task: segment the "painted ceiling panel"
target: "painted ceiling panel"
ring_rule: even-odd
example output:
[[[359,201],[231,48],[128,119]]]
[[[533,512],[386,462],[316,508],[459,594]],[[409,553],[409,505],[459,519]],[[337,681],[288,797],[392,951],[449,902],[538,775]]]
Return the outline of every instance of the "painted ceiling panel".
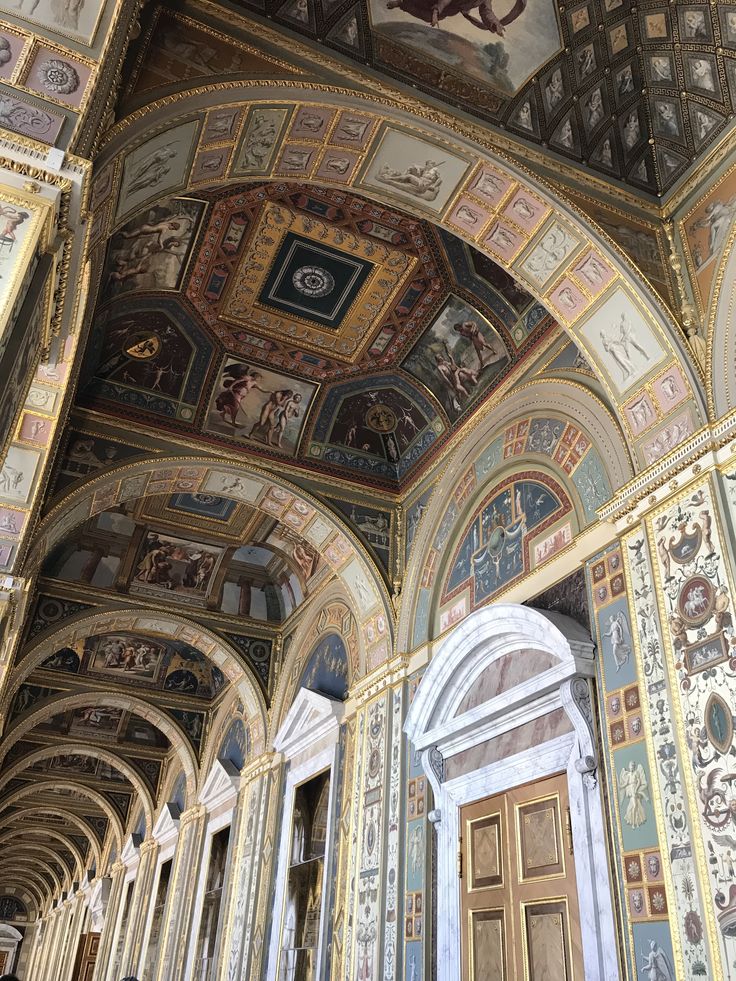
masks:
[[[300,0],[240,0],[243,6],[403,83],[591,170],[653,195],[664,195],[727,128],[736,88],[736,15],[731,4],[666,4],[653,0],[634,5],[627,0],[585,0],[559,6],[542,0],[477,0],[463,4],[457,0],[370,0],[310,3]]]
[[[227,452],[238,450],[398,491],[424,471],[440,448],[556,326],[555,321],[509,275],[454,236],[397,211],[338,190],[281,182],[241,184],[202,192],[200,199],[165,197],[126,222],[112,237],[78,399],[80,405],[207,442]],[[70,440],[58,479],[68,481],[85,465],[92,472],[135,451],[81,434]],[[328,125],[327,109],[316,107],[312,114],[296,113],[289,132]],[[527,211],[537,204],[516,199],[508,204]],[[191,503],[175,505],[181,511],[204,513]],[[539,223],[543,214],[518,218]]]

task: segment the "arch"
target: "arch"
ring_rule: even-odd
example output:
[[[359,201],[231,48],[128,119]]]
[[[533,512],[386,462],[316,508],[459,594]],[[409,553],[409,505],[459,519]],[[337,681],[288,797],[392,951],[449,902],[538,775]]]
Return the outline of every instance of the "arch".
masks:
[[[417,645],[414,628],[425,585],[425,568],[438,532],[455,501],[456,487],[465,474],[471,471],[476,495],[489,479],[498,480],[515,466],[528,461],[550,472],[581,505],[581,511],[588,513],[577,488],[566,472],[546,454],[525,452],[519,456],[504,457],[503,452],[493,453],[494,445],[510,427],[525,419],[553,416],[581,430],[597,453],[613,491],[629,481],[634,474],[634,466],[628,446],[618,425],[607,408],[583,385],[568,380],[540,379],[524,384],[492,407],[479,422],[471,440],[463,440],[448,456],[415,535],[404,573],[403,595],[411,598],[409,602],[402,602],[396,634],[398,649],[410,650]],[[458,514],[446,530],[445,543],[457,533],[465,511],[457,507]]]
[[[252,721],[254,739],[258,745],[265,746],[266,714],[265,700],[257,682],[252,676],[250,670],[238,656],[234,648],[221,637],[197,622],[175,613],[136,608],[102,612],[90,614],[86,611],[69,618],[56,632],[41,638],[38,642],[24,651],[22,659],[9,678],[7,690],[8,704],[15,692],[36,667],[59,649],[96,634],[117,631],[130,632],[153,637],[163,637],[171,640],[180,639],[195,648],[219,668],[237,692],[243,702]]]
[[[320,593],[320,606],[311,616],[305,617],[290,636],[289,643],[272,701],[270,717],[269,740],[273,739],[280,729],[299,690],[299,681],[304,661],[320,638],[330,633],[338,633],[347,647],[349,659],[350,684],[385,660],[389,653],[380,646],[389,628],[380,629],[375,617],[364,630],[358,630],[355,617],[340,584],[334,584]]]
[[[18,868],[14,872],[16,884],[26,889],[39,913],[52,898],[52,892],[50,886],[36,872],[26,868]],[[4,886],[1,895],[14,895],[15,886]]]
[[[0,940],[5,941],[9,941],[17,943],[23,940],[23,935],[17,930],[8,924],[2,923],[4,924],[0,924]]]
[[[624,392],[616,392],[597,338],[601,328],[618,322],[622,296],[637,319],[636,331],[662,366],[683,363],[694,414],[686,438],[700,427],[705,413],[697,378],[684,339],[665,306],[627,257],[587,218],[569,202],[492,144],[475,125],[402,101],[366,92],[329,92],[326,86],[305,82],[253,80],[246,82],[220,82],[168,96],[118,122],[104,137],[99,158],[100,172],[109,185],[100,185],[99,206],[118,191],[121,159],[155,133],[186,124],[208,109],[261,109],[276,101],[281,107],[324,106],[332,119],[341,111],[359,113],[371,125],[361,160],[374,159],[384,135],[383,123],[414,140],[414,152],[426,159],[439,152],[452,160],[457,172],[431,203],[370,179],[370,167],[353,167],[347,178],[337,183],[318,172],[323,149],[328,150],[329,126],[322,137],[309,135],[314,147],[303,170],[285,173],[276,147],[256,179],[262,181],[297,178],[342,191],[348,187],[383,204],[389,196],[407,213],[432,221],[468,242],[499,264],[553,312],[576,342],[584,349],[624,420],[623,402],[644,390],[638,381]],[[514,234],[513,246],[494,246],[491,234],[514,188],[538,202],[540,217],[532,231]],[[527,259],[552,245],[544,240],[553,229],[565,239],[564,258],[550,274],[533,273]],[[477,217],[473,232],[453,217],[453,211],[467,194],[476,196]],[[493,171],[506,190],[484,195],[477,188],[484,169]],[[578,295],[574,312],[562,308],[556,292],[568,279]],[[585,279],[581,269],[591,254],[604,272],[602,280]],[[187,174],[168,193],[192,191]],[[221,179],[219,186],[249,179],[240,172]],[[118,162],[111,181],[108,166],[115,158]],[[105,227],[100,229],[100,240],[104,240]]]
[[[12,731],[7,734],[0,745],[0,754],[4,760],[9,749],[37,725],[51,716],[70,709],[81,708],[97,703],[132,712],[152,723],[168,738],[179,757],[187,777],[188,794],[194,795],[197,784],[197,763],[195,753],[183,731],[178,724],[155,705],[133,695],[92,690],[87,690],[71,695],[60,695],[45,700],[40,707],[20,716],[14,723]]]
[[[143,780],[133,766],[116,753],[94,746],[72,742],[66,742],[49,747],[44,747],[27,755],[0,773],[0,792],[9,781],[36,762],[64,754],[83,755],[106,762],[118,769],[129,781],[136,791],[144,809],[147,830],[153,827],[154,802],[151,795]]]
[[[22,859],[26,862],[33,862],[46,864],[43,860],[43,856],[57,863],[63,872],[63,886],[70,889],[74,878],[74,869],[69,869],[66,863],[56,851],[48,846],[35,843],[22,843],[14,847],[12,856],[9,856],[10,861]]]
[[[54,804],[53,813],[62,817],[71,825],[77,828],[80,832],[90,842],[90,848],[95,860],[96,868],[100,868],[100,858],[101,852],[99,843],[94,834],[81,817]],[[36,807],[24,808],[22,813],[4,816],[0,813],[0,827],[9,826],[20,820],[24,820],[36,814],[48,814],[50,810],[49,806],[45,807],[38,806]],[[40,830],[45,830],[45,825],[35,825]]]
[[[40,857],[26,856],[25,862],[21,862],[20,856],[0,860],[0,869],[4,869],[6,873],[12,871],[16,874],[24,872],[32,881],[36,881],[39,887],[43,884],[45,894],[49,899],[55,892],[59,894],[63,891],[63,883],[51,867]],[[49,886],[48,882],[41,876],[39,870],[43,871],[52,881],[53,887]]]
[[[576,881],[581,905],[595,911],[582,936],[585,977],[600,981],[617,973],[615,926],[605,853],[595,845],[606,835],[602,797],[595,775],[597,758],[590,678],[594,675],[593,644],[583,628],[569,618],[509,604],[499,604],[476,611],[459,624],[443,642],[425,670],[403,727],[415,750],[421,754],[423,768],[433,788],[436,807],[431,816],[438,829],[438,972],[449,981],[460,981],[460,895],[457,886],[456,854],[461,806],[565,769],[570,800],[572,829],[576,846]],[[544,740],[527,746],[521,736],[523,725],[544,717],[558,720]],[[481,750],[497,735],[516,734],[512,747],[498,758]],[[508,673],[498,663],[507,658],[515,659],[516,668]]]
[[[42,828],[33,826],[9,831],[0,832],[0,845],[10,840],[23,836],[46,836],[60,842],[73,856],[76,864],[76,870],[77,878],[81,881],[85,871],[84,861],[80,852],[74,842],[53,828]]]
[[[380,614],[390,623],[390,601],[382,575],[348,526],[325,505],[293,483],[252,465],[235,463],[224,464],[216,458],[194,457],[163,457],[120,466],[91,479],[61,499],[40,524],[33,547],[24,565],[24,574],[30,576],[39,571],[44,558],[69,532],[92,516],[124,502],[163,492],[160,485],[165,480],[171,487],[188,493],[211,492],[219,496],[247,504],[275,519],[303,538],[312,549],[317,549],[323,559],[344,584],[361,621],[365,622]],[[148,486],[155,481],[159,486],[152,491]]]
[[[110,805],[101,794],[90,788],[68,781],[59,779],[51,781],[40,781],[31,785],[21,787],[14,791],[0,802],[0,822],[2,818],[2,810],[23,799],[34,794],[48,791],[52,792],[61,788],[68,789],[89,799],[103,812],[115,837],[118,848],[121,848],[123,837],[123,829],[121,821]],[[50,807],[44,809],[49,812]]]

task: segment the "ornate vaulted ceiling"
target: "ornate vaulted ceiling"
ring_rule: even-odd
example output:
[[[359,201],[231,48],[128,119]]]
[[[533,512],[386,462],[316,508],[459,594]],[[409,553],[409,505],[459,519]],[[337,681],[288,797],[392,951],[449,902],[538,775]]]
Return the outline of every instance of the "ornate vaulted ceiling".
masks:
[[[428,0],[241,0],[243,5],[308,38],[511,133],[523,140],[650,194],[664,195],[729,126],[736,89],[736,11],[728,4],[666,3],[650,0],[634,5],[628,0],[587,0],[559,5],[543,0],[503,0],[463,3],[452,0],[434,5]]]
[[[281,182],[245,184],[157,201],[120,226],[109,244],[106,269],[78,394],[79,405],[229,452],[247,452],[271,461],[294,461],[314,472],[399,491],[422,475],[447,441],[492,394],[518,377],[531,353],[559,332],[556,322],[507,273],[455,237],[421,221],[347,193],[308,185]],[[298,115],[291,128],[324,127],[323,110]],[[84,468],[84,439],[71,448]],[[474,216],[468,207],[456,217],[459,225]],[[535,207],[521,197],[509,207]],[[189,509],[207,518],[204,504]]]

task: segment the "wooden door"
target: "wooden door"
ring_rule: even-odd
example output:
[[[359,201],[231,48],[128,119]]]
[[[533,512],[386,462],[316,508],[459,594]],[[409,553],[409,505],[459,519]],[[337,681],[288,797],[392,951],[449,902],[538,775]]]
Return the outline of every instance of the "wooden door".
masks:
[[[461,809],[459,862],[460,866],[463,978],[474,981],[584,981],[579,917],[566,778],[565,773],[470,804]]]
[[[92,981],[99,945],[100,937],[100,933],[89,933],[81,935],[79,943],[76,961],[73,976],[74,981]]]
[[[8,951],[0,951],[0,974],[5,973],[6,966],[8,959]]]

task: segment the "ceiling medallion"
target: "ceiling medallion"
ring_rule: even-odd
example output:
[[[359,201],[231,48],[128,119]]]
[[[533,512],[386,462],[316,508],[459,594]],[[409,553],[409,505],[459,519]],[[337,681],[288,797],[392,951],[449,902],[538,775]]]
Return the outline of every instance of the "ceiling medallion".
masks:
[[[147,331],[145,332],[136,332],[128,338],[124,350],[125,353],[131,357],[141,360],[152,358],[158,353],[161,347],[161,342],[159,337],[154,333]]]
[[[334,291],[335,281],[331,273],[322,267],[312,266],[302,266],[295,271],[292,278],[293,285],[300,292],[310,297],[325,297]]]
[[[397,427],[397,418],[393,410],[387,405],[379,403],[369,409],[365,416],[366,425],[374,431],[381,434],[392,432]]]

